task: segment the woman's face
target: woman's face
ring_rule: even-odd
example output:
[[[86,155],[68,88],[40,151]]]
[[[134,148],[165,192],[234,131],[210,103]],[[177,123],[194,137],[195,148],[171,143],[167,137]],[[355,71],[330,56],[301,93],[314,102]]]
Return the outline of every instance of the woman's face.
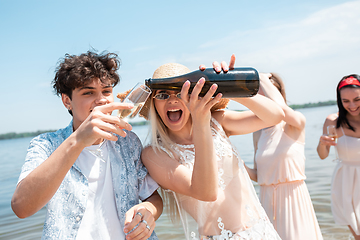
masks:
[[[171,91],[159,90],[155,92],[155,96],[160,95],[163,97],[169,97],[166,99],[160,99],[154,98],[154,105],[158,113],[164,124],[168,127],[170,131],[174,131],[174,132],[182,130],[189,120],[190,114],[185,104],[178,94],[181,92],[175,91]]]
[[[360,115],[360,88],[350,88],[346,87],[348,88],[342,88],[340,91],[340,93],[341,101],[344,107],[350,115],[355,116],[356,116]]]

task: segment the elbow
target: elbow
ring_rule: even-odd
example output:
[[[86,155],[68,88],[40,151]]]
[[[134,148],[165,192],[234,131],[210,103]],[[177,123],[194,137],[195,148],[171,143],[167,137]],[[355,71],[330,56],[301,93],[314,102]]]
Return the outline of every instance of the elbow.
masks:
[[[272,121],[270,125],[271,126],[277,125],[279,123],[285,119],[285,114],[283,110],[280,110],[278,114],[270,121]]]
[[[18,213],[14,211],[15,214],[18,218],[23,219],[27,218],[29,216],[24,214]]]
[[[217,194],[212,194],[214,195],[210,195],[207,201],[212,202],[217,200]]]
[[[13,211],[18,218],[23,219],[28,217],[32,215],[34,214],[28,210],[30,209],[23,207],[19,200],[15,197],[14,196],[11,200],[11,207]]]
[[[202,194],[202,196],[200,196],[199,195],[198,200],[209,202],[212,202],[217,200],[218,194],[218,189],[215,190],[217,191],[212,191]]]
[[[17,202],[12,199],[11,203],[11,207],[13,211],[18,218],[23,219],[29,216],[28,214],[27,214],[23,211],[22,211],[18,205],[18,204],[15,203]]]
[[[280,109],[280,111],[277,118],[275,118],[276,124],[284,120],[285,118],[285,113],[283,109]]]
[[[254,174],[251,178],[252,181],[257,182],[258,181],[257,174]]]

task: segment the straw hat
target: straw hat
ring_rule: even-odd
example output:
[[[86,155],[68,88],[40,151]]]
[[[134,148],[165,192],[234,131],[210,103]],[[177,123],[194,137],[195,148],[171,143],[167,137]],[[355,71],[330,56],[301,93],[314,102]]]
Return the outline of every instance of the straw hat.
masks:
[[[152,79],[166,78],[178,76],[186,74],[190,72],[190,71],[186,66],[176,63],[168,63],[163,65],[156,69],[152,77]],[[143,116],[147,121],[149,118],[150,104],[152,97],[156,94],[153,92],[149,98],[147,100],[141,110],[139,114],[142,118]],[[229,99],[222,98],[222,99],[211,108],[211,111],[217,111],[215,110],[226,108],[227,105],[229,101]],[[125,92],[121,93],[118,93],[117,96],[121,100],[125,98],[127,94],[132,90],[130,89]]]

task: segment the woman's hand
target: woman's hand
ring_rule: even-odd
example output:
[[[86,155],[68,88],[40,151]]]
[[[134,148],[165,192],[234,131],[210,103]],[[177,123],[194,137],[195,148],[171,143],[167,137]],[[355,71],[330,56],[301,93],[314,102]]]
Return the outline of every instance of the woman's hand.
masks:
[[[328,136],[327,133],[327,127],[330,125],[336,125],[338,117],[337,113],[332,114],[328,115],[324,123],[323,128],[323,133],[320,137],[319,142],[317,147],[317,151],[319,156],[322,160],[328,157],[331,145],[332,146],[336,146],[336,142],[334,138]]]
[[[216,61],[212,62],[213,68],[216,72],[221,72],[222,69],[225,73],[226,72],[230,69],[234,68],[235,62],[236,59],[234,54],[233,54],[230,59],[229,65],[224,61],[220,62],[222,63],[220,64]],[[199,67],[199,69],[203,71],[204,70],[206,69],[205,65],[201,64]]]
[[[327,136],[328,135],[323,135],[319,137],[321,138],[320,139],[319,144],[320,144],[328,146],[335,146],[337,145],[336,140],[335,138]]]
[[[222,95],[221,93],[217,94],[213,99],[212,97],[215,93],[217,89],[217,84],[213,84],[205,95],[204,97],[198,97],[205,83],[205,79],[201,77],[193,89],[193,90],[190,96],[188,96],[190,86],[190,82],[186,81],[183,86],[181,92],[181,97],[184,102],[189,110],[195,125],[196,123],[203,124],[209,123],[211,117],[211,113],[210,109],[221,99]]]

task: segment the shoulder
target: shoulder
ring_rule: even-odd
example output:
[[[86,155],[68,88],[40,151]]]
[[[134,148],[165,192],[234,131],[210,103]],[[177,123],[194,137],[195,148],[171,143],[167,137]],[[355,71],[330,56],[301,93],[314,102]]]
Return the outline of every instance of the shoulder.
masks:
[[[329,114],[326,118],[324,124],[324,126],[332,125],[336,125],[338,117],[338,114],[336,113],[331,113],[333,114]]]
[[[41,134],[33,138],[30,142],[27,151],[25,159],[25,164],[23,165],[22,172],[32,171],[34,169],[38,166],[50,156],[59,146],[65,139],[63,132],[63,128],[55,132],[49,132]]]
[[[148,161],[150,159],[155,160],[159,160],[165,156],[167,156],[167,155],[163,150],[157,149],[156,148],[149,145],[144,148],[141,154],[142,156],[143,161]]]
[[[39,146],[45,149],[50,148],[56,148],[72,133],[68,134],[68,128],[62,128],[64,129],[60,129],[54,132],[51,132],[43,133],[33,138],[30,142],[30,147],[37,146]]]
[[[154,150],[153,147],[149,146],[147,146],[143,149],[142,154],[142,155],[146,155],[144,156],[149,155],[150,155],[154,154]]]
[[[155,163],[160,166],[164,166],[168,163],[173,161],[178,162],[178,161],[173,158],[174,156],[174,152],[163,149],[159,149],[151,146],[148,146],[144,148],[141,154],[141,157],[144,164],[148,166],[148,164],[153,164]]]
[[[326,119],[326,121],[337,121],[338,115],[338,113],[331,113],[333,114],[329,114]]]
[[[326,118],[323,125],[323,132],[325,135],[326,131],[327,126],[332,125],[336,125],[337,123],[338,118],[338,114],[336,113],[331,113],[333,114],[329,114]]]

